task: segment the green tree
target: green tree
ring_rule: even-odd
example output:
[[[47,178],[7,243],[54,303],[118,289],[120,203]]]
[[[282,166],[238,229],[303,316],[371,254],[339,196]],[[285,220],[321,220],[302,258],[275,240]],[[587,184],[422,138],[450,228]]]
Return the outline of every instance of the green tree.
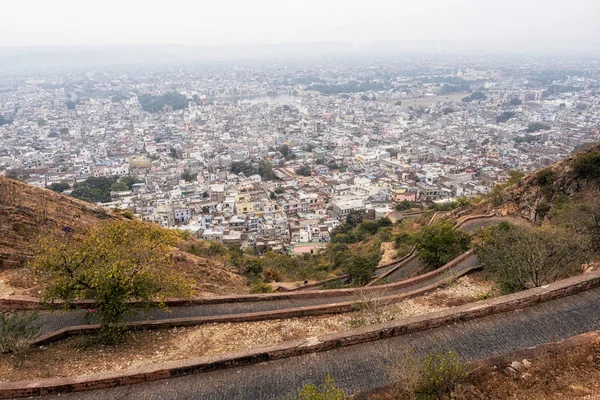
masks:
[[[282,156],[287,158],[290,154],[291,153],[290,149],[288,145],[285,144],[278,148],[279,153],[282,155]]]
[[[48,186],[48,189],[58,193],[61,193],[70,188],[70,186],[68,183],[64,182],[54,182]]]
[[[304,165],[300,167],[294,172],[298,175],[303,176],[307,177],[312,175],[312,170],[308,165]]]
[[[262,160],[259,164],[259,165],[258,173],[264,181],[271,181],[276,180],[278,179],[273,169],[273,167],[271,163],[270,162],[266,160]]]
[[[441,221],[430,226],[425,227],[419,236],[417,247],[418,257],[431,269],[439,268],[467,250],[470,246],[471,238],[468,234],[462,231],[454,229],[454,221]]]
[[[511,170],[508,174],[509,174],[509,178],[506,183],[506,186],[516,185],[520,185],[525,175],[522,171]]]
[[[569,229],[575,230],[578,234],[583,235],[588,238],[593,249],[596,253],[600,253],[600,199],[593,197],[584,201],[565,205],[563,210],[554,217],[559,224]]]
[[[406,211],[415,208],[422,208],[421,205],[415,202],[407,200],[403,200],[396,204],[395,209],[397,211]]]
[[[110,190],[116,192],[126,191],[129,190],[128,186],[124,183],[119,181],[114,183],[110,186]]]
[[[532,133],[537,132],[541,130],[548,130],[552,128],[548,125],[540,122],[535,122],[533,123],[529,123],[527,130],[528,133]]]
[[[585,179],[596,179],[600,178],[600,149],[596,149],[590,152],[581,154],[577,156],[574,160],[572,164],[574,173],[578,177]]]
[[[581,265],[587,258],[587,243],[582,237],[572,232],[549,226],[541,227],[516,226],[503,222],[496,226],[485,229],[482,235],[483,242],[477,246],[477,254],[485,270],[500,287],[503,293],[510,293],[551,283],[559,279],[573,275],[581,272]]]
[[[352,228],[356,227],[358,225],[363,221],[364,217],[364,212],[355,210],[351,210],[346,217],[346,224]]]
[[[125,184],[128,189],[130,190],[132,189],[134,184],[141,183],[145,182],[144,181],[136,177],[129,175],[124,175],[126,176],[122,176],[119,180],[121,183]]]
[[[111,198],[110,196],[111,186],[117,181],[117,177],[113,176],[114,177],[89,177],[83,182],[74,184],[71,196],[89,202],[101,202],[103,203],[110,202]]]
[[[354,256],[350,261],[347,267],[347,273],[354,283],[358,285],[366,285],[372,278],[377,266],[378,260],[370,256]]]
[[[120,324],[126,316],[140,309],[146,309],[152,305],[154,301],[162,301],[168,296],[182,296],[190,294],[190,287],[187,281],[173,273],[173,246],[180,240],[176,232],[164,229],[156,225],[133,220],[134,221],[112,221],[103,223],[93,228],[85,234],[82,240],[78,241],[70,235],[50,236],[42,236],[35,247],[35,253],[29,264],[35,276],[43,285],[44,290],[43,297],[45,301],[64,300],[67,305],[78,299],[92,299],[95,303],[95,312],[88,314],[89,318],[97,318],[100,324],[100,338],[107,343],[116,342],[122,338],[124,331]]]

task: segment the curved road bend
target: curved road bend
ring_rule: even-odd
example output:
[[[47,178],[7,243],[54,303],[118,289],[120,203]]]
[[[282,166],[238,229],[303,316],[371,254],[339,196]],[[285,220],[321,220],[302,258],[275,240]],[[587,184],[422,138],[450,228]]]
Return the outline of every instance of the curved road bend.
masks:
[[[194,305],[190,306],[172,307],[168,311],[160,309],[151,309],[151,319],[156,320],[205,316],[227,315],[278,310],[301,307],[322,305],[361,300],[357,295],[341,294],[335,297],[324,297],[308,299],[278,300],[232,303]],[[83,317],[87,311],[83,310],[75,310],[73,311],[64,311],[42,312],[39,316],[39,322],[43,325],[39,334],[44,334],[70,326],[85,324]],[[471,255],[453,268],[441,275],[407,287],[393,289],[385,292],[385,296],[400,294],[421,288],[457,275],[478,265],[478,261],[476,255]],[[137,315],[130,318],[131,321],[148,319],[143,315]]]
[[[537,345],[561,340],[583,333],[600,329],[600,287],[582,293],[536,305],[520,311],[509,312],[403,336],[366,343],[319,353],[310,354],[263,363],[129,386],[63,395],[61,399],[95,400],[116,399],[147,400],[169,399],[228,400],[261,400],[280,399],[289,394],[297,394],[306,383],[322,383],[328,372],[336,379],[336,384],[348,393],[355,393],[387,384],[384,360],[389,359],[401,359],[408,349],[422,354],[435,347],[454,350],[467,360],[475,360]]]
[[[522,218],[517,216],[510,215],[508,216],[499,216],[495,217],[474,219],[466,222],[457,229],[459,229],[472,234],[479,228],[487,227],[498,224],[502,222],[507,222],[515,225],[519,225],[528,224],[526,220]]]

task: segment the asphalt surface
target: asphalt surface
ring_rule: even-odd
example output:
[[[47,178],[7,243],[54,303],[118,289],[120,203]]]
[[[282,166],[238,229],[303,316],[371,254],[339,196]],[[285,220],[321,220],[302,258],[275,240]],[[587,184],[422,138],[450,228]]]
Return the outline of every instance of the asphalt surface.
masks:
[[[130,317],[129,321],[154,320],[207,316],[228,315],[266,311],[281,310],[292,308],[331,304],[343,302],[359,301],[360,297],[353,295],[341,295],[334,297],[324,297],[308,299],[278,300],[233,303],[209,304],[176,307],[172,307],[168,310],[158,309],[152,309],[150,318],[144,314],[138,314]],[[85,324],[84,317],[88,310],[80,310],[66,311],[49,311],[40,313],[38,321],[41,325],[40,335],[52,332],[70,326]],[[385,296],[389,296],[403,293],[418,289],[449,278],[454,276],[477,265],[478,261],[474,254],[464,260],[455,267],[440,276],[434,277],[411,286],[385,291]]]
[[[408,350],[421,355],[435,348],[455,350],[464,360],[476,360],[545,343],[554,342],[587,332],[600,329],[600,287],[582,293],[540,304],[518,311],[509,312],[407,335],[361,344],[320,353],[316,353],[258,364],[140,384],[93,391],[61,395],[61,399],[97,400],[114,399],[148,400],[177,399],[225,400],[282,399],[289,395],[297,394],[305,384],[320,384],[329,373],[335,378],[336,384],[350,394],[378,387],[387,384],[386,364],[391,360],[400,361]]]

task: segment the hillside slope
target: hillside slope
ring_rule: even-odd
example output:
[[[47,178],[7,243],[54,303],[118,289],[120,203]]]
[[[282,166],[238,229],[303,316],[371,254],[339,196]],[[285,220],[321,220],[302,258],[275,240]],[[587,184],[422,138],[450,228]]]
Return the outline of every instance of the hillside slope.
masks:
[[[24,275],[24,268],[28,259],[33,253],[32,246],[39,234],[58,233],[66,227],[72,229],[75,237],[82,234],[91,227],[103,221],[113,220],[121,217],[115,215],[105,208],[44,189],[39,188],[6,178],[0,176],[0,290],[3,281],[13,287],[11,291],[4,286],[4,293],[26,294],[37,294],[34,283]],[[196,295],[201,296],[216,294],[243,293],[247,291],[244,279],[223,264],[220,260],[203,258],[175,249],[176,271],[194,279]],[[185,248],[185,243],[178,247]]]
[[[600,144],[596,144],[584,150],[572,153],[564,159],[546,168],[537,171],[524,177],[520,183],[507,187],[502,193],[500,211],[504,214],[521,214],[532,219],[541,218],[551,210],[568,199],[575,199],[580,202],[590,198],[596,197],[600,189]]]

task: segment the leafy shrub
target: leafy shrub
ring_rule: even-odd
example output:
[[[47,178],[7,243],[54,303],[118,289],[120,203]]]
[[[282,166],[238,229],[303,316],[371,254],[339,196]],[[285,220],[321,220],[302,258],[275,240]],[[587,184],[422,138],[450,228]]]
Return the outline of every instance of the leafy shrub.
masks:
[[[181,239],[185,241],[189,240],[192,235],[191,231],[188,229],[176,229],[177,234],[179,235]],[[195,246],[194,247],[195,249]]]
[[[16,313],[0,312],[0,355],[8,356],[15,367],[19,367],[22,363],[26,354],[30,348],[30,344],[39,332],[40,326],[34,323],[37,318],[37,314],[33,313]]]
[[[281,281],[281,278],[279,272],[271,268],[266,268],[263,273],[264,278],[266,282],[277,281],[275,282]]]
[[[470,248],[471,236],[462,231],[454,229],[454,223],[451,221],[441,221],[430,226],[424,228],[419,237],[417,248],[418,254],[422,261],[431,269],[439,268]]]
[[[134,213],[130,210],[125,210],[122,215],[127,219],[131,220],[134,219]]]
[[[387,227],[379,230],[378,234],[380,239],[384,242],[388,242],[392,241],[393,237],[391,229],[388,227]]]
[[[373,235],[377,233],[379,229],[379,226],[377,222],[373,221],[365,221],[360,224],[358,229],[360,233]]]
[[[67,305],[77,298],[85,298],[95,300],[96,312],[92,315],[97,316],[100,325],[100,336],[104,342],[115,342],[122,338],[124,331],[120,325],[126,315],[140,308],[148,308],[169,296],[185,296],[190,294],[190,283],[183,277],[173,273],[173,246],[179,241],[176,233],[156,225],[134,220],[105,222],[89,230],[81,241],[74,241],[62,235],[41,236],[36,244],[34,256],[30,259],[29,266],[44,287],[44,300],[50,302],[60,299]]]
[[[582,237],[573,232],[551,227],[538,227],[516,226],[503,222],[496,226],[485,229],[482,233],[482,243],[477,246],[477,255],[485,270],[498,285],[504,294],[511,293],[530,288],[538,287],[581,272],[581,265],[587,258],[587,243]]]
[[[395,399],[432,399],[446,398],[457,386],[468,378],[469,372],[468,364],[460,360],[456,352],[452,351],[444,351],[440,349],[435,349],[422,357],[418,356],[411,352],[405,353],[403,357],[388,362],[387,369],[389,380],[394,383],[388,397]]]
[[[372,277],[375,271],[377,266],[378,260],[372,257],[367,255],[368,256],[354,256],[350,262],[347,268],[347,272],[352,281],[359,285],[364,285],[368,283]]]
[[[503,202],[503,188],[499,185],[495,185],[492,189],[488,195],[490,199],[491,203],[493,207],[499,207]]]
[[[542,201],[536,206],[535,213],[536,219],[541,220],[543,220],[550,210],[551,209],[551,205],[547,202],[546,201]]]
[[[298,396],[294,397],[288,397],[288,400],[344,400],[348,399],[344,391],[335,385],[335,380],[328,374],[323,385],[320,387],[315,386],[317,385],[308,384],[304,386]]]
[[[260,280],[258,280],[253,284],[251,288],[250,293],[255,294],[268,293],[272,293],[273,291],[272,287],[268,284]]]
[[[469,373],[467,364],[462,362],[455,351],[444,352],[440,350],[436,350],[427,354],[422,361],[421,382],[417,391],[424,398],[438,399],[444,395],[448,395],[459,384],[467,378]]]
[[[536,174],[536,179],[539,186],[548,186],[553,184],[555,180],[555,172],[548,168],[540,170]]]
[[[574,173],[579,177],[585,179],[596,179],[600,178],[600,152],[598,151],[582,154],[576,157],[572,164]]]
[[[263,272],[263,265],[261,259],[255,257],[246,261],[245,265],[244,266],[244,274],[251,278],[256,278],[260,276]]]
[[[421,209],[423,207],[418,203],[412,201],[404,200],[396,204],[395,209],[397,211],[406,211],[415,208],[417,208]]]

